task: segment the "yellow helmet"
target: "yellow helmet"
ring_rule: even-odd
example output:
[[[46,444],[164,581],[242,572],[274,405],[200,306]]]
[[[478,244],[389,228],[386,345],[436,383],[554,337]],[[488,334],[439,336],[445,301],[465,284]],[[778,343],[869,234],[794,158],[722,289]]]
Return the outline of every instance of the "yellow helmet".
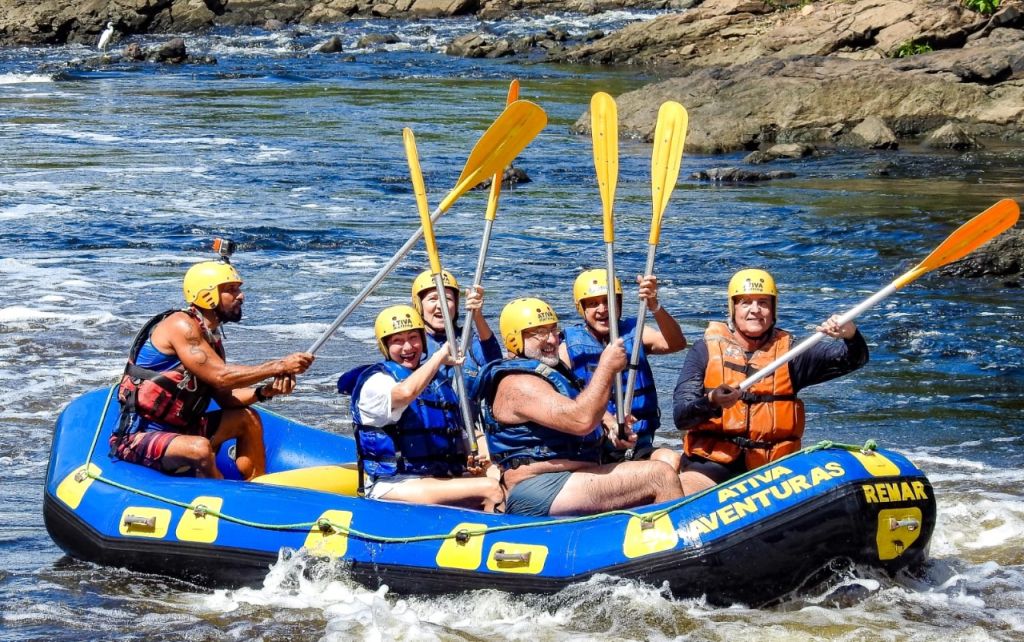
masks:
[[[735,273],[728,284],[728,322],[732,324],[735,297],[750,294],[770,295],[773,299],[772,311],[774,317],[776,313],[778,294],[776,284],[773,278],[767,271],[759,269],[744,269]]]
[[[420,315],[416,310],[407,305],[394,305],[386,308],[377,315],[374,329],[378,347],[386,359],[390,356],[385,342],[386,338],[392,335],[412,330],[419,330],[422,336],[424,332],[424,324]],[[425,350],[425,337],[423,337]]]
[[[583,313],[583,307],[581,301],[586,298],[601,296],[606,296],[608,292],[607,279],[607,269],[592,269],[585,271],[578,275],[574,282],[573,293],[577,310],[582,317]],[[616,277],[615,280],[615,294],[622,296],[622,288],[620,280]]]
[[[205,261],[193,265],[186,273],[183,280],[183,292],[186,303],[205,309],[215,309],[220,302],[219,286],[228,283],[243,283],[242,279],[233,266],[227,263],[219,261]]]
[[[531,297],[516,299],[508,303],[502,311],[499,321],[499,326],[506,348],[517,355],[522,355],[524,347],[523,330],[554,323],[558,323],[558,318],[550,305],[540,299]]]
[[[413,306],[418,313],[422,314],[422,310],[421,293],[435,288],[433,276],[429,269],[423,271],[414,279],[412,287],[412,300]],[[442,270],[441,274],[444,287],[454,289],[456,296],[456,308],[458,305],[458,297],[460,289],[459,283],[454,276],[446,270]]]

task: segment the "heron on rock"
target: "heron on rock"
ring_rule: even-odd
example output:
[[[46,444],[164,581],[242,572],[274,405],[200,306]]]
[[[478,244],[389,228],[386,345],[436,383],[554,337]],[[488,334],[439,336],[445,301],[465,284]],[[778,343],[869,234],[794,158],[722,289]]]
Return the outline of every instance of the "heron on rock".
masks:
[[[114,26],[112,21],[108,21],[104,30],[99,37],[97,44],[97,48],[101,51],[105,53],[112,37],[114,33]]]

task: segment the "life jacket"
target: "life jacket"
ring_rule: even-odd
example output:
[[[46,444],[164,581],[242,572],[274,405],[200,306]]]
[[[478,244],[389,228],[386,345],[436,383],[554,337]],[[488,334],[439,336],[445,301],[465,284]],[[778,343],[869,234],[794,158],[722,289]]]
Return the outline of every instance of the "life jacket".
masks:
[[[115,436],[118,440],[125,434],[131,422],[131,415],[137,415],[145,420],[161,424],[187,433],[201,422],[213,395],[213,388],[204,383],[186,369],[180,361],[160,372],[135,365],[139,354],[157,324],[176,312],[184,312],[196,324],[201,335],[209,341],[218,355],[224,358],[225,354],[221,340],[208,331],[199,312],[192,307],[182,310],[169,310],[152,317],[135,336],[118,391],[118,399],[122,407],[122,418]]]
[[[805,425],[804,404],[795,396],[788,364],[784,364],[743,393],[739,401],[730,408],[723,408],[721,417],[713,417],[687,432],[684,441],[684,450],[687,455],[696,455],[715,462],[729,464],[743,454],[745,466],[749,470],[799,450]],[[712,321],[704,336],[708,351],[708,364],[705,371],[704,394],[724,383],[735,388],[745,379],[789,350],[791,343],[791,334],[774,328],[771,338],[747,360],[743,349],[737,342],[726,324]]]
[[[501,360],[503,356],[496,336],[492,336],[487,342],[481,341],[474,328],[470,334],[469,345],[465,352],[465,359],[461,368],[468,387],[477,378],[482,367],[488,362]],[[434,354],[446,340],[445,336],[439,339],[429,332],[425,332],[426,340],[424,359],[428,358]],[[455,372],[454,366],[443,365],[437,370],[447,379],[454,382]],[[457,336],[461,337],[462,330],[457,328],[455,330]]]
[[[449,381],[437,375],[417,398],[406,409],[395,424],[382,427],[363,425],[358,407],[359,396],[363,386],[370,376],[382,371],[398,382],[405,380],[413,371],[391,361],[384,361],[364,369],[359,375],[352,392],[351,409],[361,470],[374,477],[385,477],[403,474],[438,477],[459,476],[464,472],[468,457],[462,442],[462,423],[457,396]]]
[[[632,405],[630,412],[637,420],[632,428],[637,437],[636,450],[653,445],[654,434],[660,426],[660,409],[658,404],[656,387],[653,374],[646,356],[644,347],[641,342]],[[597,366],[601,354],[605,346],[594,337],[584,324],[576,324],[565,329],[564,333],[566,346],[572,366],[574,375],[585,383],[589,383]],[[627,354],[631,351],[635,338],[637,325],[635,319],[620,322],[620,336],[624,338]],[[608,400],[608,411],[615,415],[616,407],[614,392]],[[625,393],[628,374],[628,370],[621,372],[622,388]]]
[[[551,429],[534,422],[526,422],[519,424],[501,424],[495,419],[492,409],[494,397],[499,383],[504,376],[515,373],[536,375],[546,380],[559,393],[574,400],[583,387],[579,381],[571,380],[559,371],[536,360],[514,359],[500,362],[493,362],[485,366],[480,376],[479,402],[490,454],[493,461],[503,470],[538,461],[561,459],[596,462],[600,460],[604,430],[599,422],[587,436],[577,436]]]

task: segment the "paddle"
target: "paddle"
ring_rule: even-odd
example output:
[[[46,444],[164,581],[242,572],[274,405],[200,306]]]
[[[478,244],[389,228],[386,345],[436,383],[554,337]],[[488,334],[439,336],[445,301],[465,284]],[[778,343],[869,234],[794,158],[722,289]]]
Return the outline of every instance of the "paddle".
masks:
[[[533,139],[546,124],[546,115],[540,107],[527,101],[516,101],[505,109],[484,133],[473,148],[456,184],[431,215],[431,220],[435,221],[440,216],[464,193],[510,163]],[[424,233],[421,226],[363,288],[354,299],[337,317],[330,326],[313,344],[308,351],[314,354],[393,269],[411,249]]]
[[[603,208],[603,224],[607,263],[607,303],[610,340],[614,344],[618,339],[618,304],[614,290],[615,277],[614,264],[614,230],[613,207],[618,171],[617,107],[613,98],[607,93],[599,92],[593,95],[590,105],[594,162]],[[616,417],[619,439],[625,439],[625,417],[623,405],[623,394],[621,378],[616,376],[614,380],[616,407]]]
[[[414,134],[410,128],[403,128],[403,137],[410,173],[422,227],[425,245],[428,253],[431,272],[438,297],[438,304],[442,313],[447,340],[447,346],[452,359],[458,358],[458,350],[454,341],[455,335],[452,318],[448,308],[442,273],[442,267],[438,253],[426,196],[425,186],[419,162]],[[476,442],[473,437],[474,429],[472,414],[469,407],[461,365],[457,363],[454,365],[456,390],[458,395],[463,423],[463,441],[467,453],[477,454]]]
[[[962,258],[1015,224],[1019,216],[1019,208],[1016,202],[1010,199],[1003,199],[958,228],[922,261],[916,266],[870,297],[840,317],[838,321],[840,325],[852,320],[877,303],[928,272]],[[817,332],[739,384],[738,388],[743,392],[779,367],[801,354],[825,337],[825,333]]]
[[[502,167],[493,175],[485,216],[485,225],[471,292],[481,284],[490,238],[498,204],[502,180],[506,168]],[[469,343],[472,330],[472,311],[467,309],[460,342],[463,352],[468,355],[470,350]],[[515,79],[510,82],[506,104],[509,105],[518,100],[519,82]]]
[[[663,214],[678,177],[688,124],[688,113],[679,102],[667,101],[662,104],[659,110],[655,133],[651,164],[652,196],[653,214],[652,216],[645,275],[653,274],[656,249],[659,242]],[[624,409],[631,409],[647,308],[646,301],[641,301],[638,308],[635,334],[631,355],[626,390],[624,398]]]

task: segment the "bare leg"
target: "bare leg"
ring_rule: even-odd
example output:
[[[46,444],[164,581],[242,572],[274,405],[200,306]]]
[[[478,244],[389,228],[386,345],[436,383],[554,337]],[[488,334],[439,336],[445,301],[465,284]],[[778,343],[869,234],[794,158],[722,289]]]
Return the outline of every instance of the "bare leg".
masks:
[[[674,471],[679,472],[682,458],[680,453],[668,448],[659,448],[654,450],[650,457],[650,461],[659,461],[668,464]]]
[[[209,440],[199,436],[179,435],[168,444],[162,460],[162,468],[168,472],[173,472],[183,467],[189,467],[194,469],[197,477],[221,479],[221,475],[215,464],[214,457],[214,451]]]
[[[382,499],[402,501],[419,504],[437,504],[475,508],[493,512],[495,506],[503,500],[503,494],[496,479],[485,476],[446,479],[427,477],[402,483],[386,494]]]
[[[634,461],[588,467],[574,472],[553,502],[550,511],[550,515],[569,515],[590,514],[672,500],[683,496],[679,478],[669,465],[658,461]]]
[[[257,412],[247,408],[226,410],[223,413],[220,424],[212,440],[212,450],[215,454],[224,442],[232,438],[238,439],[235,462],[244,479],[249,480],[266,472],[266,458],[263,437],[262,423]]]
[[[707,476],[695,471],[685,471],[679,474],[680,482],[684,491],[687,496],[697,493],[712,487],[717,484],[714,480]]]

